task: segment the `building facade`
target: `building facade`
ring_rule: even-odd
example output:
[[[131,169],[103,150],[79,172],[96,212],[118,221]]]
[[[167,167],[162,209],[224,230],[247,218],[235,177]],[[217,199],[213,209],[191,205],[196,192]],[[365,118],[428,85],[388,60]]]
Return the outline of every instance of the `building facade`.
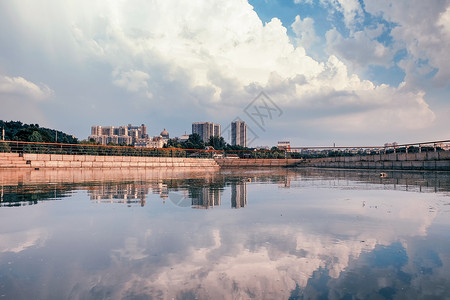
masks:
[[[244,121],[236,121],[231,123],[231,145],[236,146],[238,146],[247,147],[247,127]]]
[[[216,124],[211,122],[197,122],[192,124],[192,131],[193,135],[195,133],[199,135],[205,143],[208,142],[211,136],[215,136],[220,137],[221,135],[221,128],[220,124]]]
[[[103,145],[106,145],[110,143],[117,144],[135,145],[138,141],[148,139],[147,131],[147,127],[143,124],[139,126],[133,126],[130,124],[127,126],[121,126],[117,127],[113,126],[91,126],[91,134],[88,139],[93,139],[94,141]]]

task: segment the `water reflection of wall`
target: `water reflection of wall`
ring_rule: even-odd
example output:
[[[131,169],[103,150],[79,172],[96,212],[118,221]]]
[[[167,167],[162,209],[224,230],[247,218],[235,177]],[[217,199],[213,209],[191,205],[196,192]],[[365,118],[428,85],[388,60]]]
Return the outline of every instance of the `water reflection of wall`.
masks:
[[[231,185],[231,207],[234,208],[242,208],[246,206],[247,204],[247,190],[246,183],[244,182],[239,184],[233,183]]]

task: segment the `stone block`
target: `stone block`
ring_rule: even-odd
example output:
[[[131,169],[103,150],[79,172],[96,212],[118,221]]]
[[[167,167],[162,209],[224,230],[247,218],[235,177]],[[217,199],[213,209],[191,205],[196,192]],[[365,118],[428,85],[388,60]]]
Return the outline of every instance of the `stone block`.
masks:
[[[84,168],[92,168],[93,164],[93,162],[91,161],[85,161],[81,162],[81,167]]]
[[[59,154],[51,154],[50,156],[50,160],[55,161],[62,161],[63,159],[63,155]]]
[[[418,170],[422,170],[424,168],[424,164],[423,161],[415,160],[413,161],[411,161],[411,169]]]
[[[422,161],[426,160],[427,154],[426,152],[422,152],[420,153],[414,153],[415,155],[415,160],[418,161]]]
[[[24,153],[23,155],[23,159],[26,160],[37,160],[38,158],[38,154],[32,154]]]
[[[74,155],[74,161],[76,161],[80,162],[85,161],[86,156],[84,155]]]
[[[402,169],[409,170],[413,169],[412,168],[412,161],[403,161],[402,164]]]
[[[74,155],[63,155],[62,158],[63,161],[73,161],[74,159]]]
[[[387,155],[387,160],[392,161],[396,161],[397,159],[397,155],[396,153],[392,153]]]
[[[34,160],[36,161],[31,161],[31,167],[34,168],[41,168],[45,167],[45,161],[44,161]]]
[[[92,155],[88,155],[84,156],[84,161],[87,162],[91,162],[95,161],[96,156]]]
[[[400,161],[405,161],[407,160],[407,156],[406,153],[401,153],[397,154],[397,160]]]
[[[70,168],[71,166],[70,161],[66,161],[62,160],[61,161],[57,161],[57,167],[60,168]]]
[[[427,160],[438,160],[439,158],[438,152],[427,152]]]
[[[42,161],[50,161],[50,154],[37,154],[37,158],[35,159]]]
[[[95,168],[103,168],[103,166],[104,162],[100,161],[96,161],[92,162],[92,167]]]
[[[405,162],[401,161],[393,161],[392,164],[392,168],[397,170],[401,170],[403,166],[403,163]]]
[[[381,169],[385,166],[383,166],[383,162],[380,160],[376,161],[374,163],[374,169]]]
[[[450,171],[450,160],[439,160],[441,161],[436,161],[436,170],[445,171]]]
[[[81,168],[82,164],[82,162],[80,161],[71,161],[70,164],[71,168]]]
[[[45,167],[48,168],[57,168],[58,166],[58,161],[48,160],[49,161],[45,161]]]
[[[95,156],[95,162],[104,162],[105,160],[105,156]]]
[[[423,166],[425,170],[436,170],[436,161],[433,161],[427,160],[423,162]]]
[[[393,161],[384,161],[383,164],[383,169],[392,169],[393,167]]]
[[[416,153],[409,153],[407,154],[406,155],[406,160],[408,161],[412,161],[416,160]]]
[[[438,152],[439,154],[439,159],[444,160],[450,160],[450,151],[442,151]]]

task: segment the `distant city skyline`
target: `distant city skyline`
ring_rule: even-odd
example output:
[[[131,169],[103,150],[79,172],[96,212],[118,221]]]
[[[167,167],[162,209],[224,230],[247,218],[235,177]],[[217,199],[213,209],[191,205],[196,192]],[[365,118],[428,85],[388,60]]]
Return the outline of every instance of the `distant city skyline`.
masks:
[[[272,145],[288,139],[294,146],[359,145],[382,145],[388,142],[408,143],[449,139],[448,118],[450,114],[450,61],[447,54],[450,43],[450,0],[410,1],[383,1],[237,0],[221,1],[217,0],[142,2],[102,1],[16,0],[2,0],[0,4],[0,49],[0,120],[14,120],[62,131],[82,139],[88,135],[91,124],[147,124],[156,136],[164,127],[175,136],[181,136],[196,120],[208,120],[227,127],[232,119],[245,121],[253,145]],[[257,99],[262,92],[268,97]]]

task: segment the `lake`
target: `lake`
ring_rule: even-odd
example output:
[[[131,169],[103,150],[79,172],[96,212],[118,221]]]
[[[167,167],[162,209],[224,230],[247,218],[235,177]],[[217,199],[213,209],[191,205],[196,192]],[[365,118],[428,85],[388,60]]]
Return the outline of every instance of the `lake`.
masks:
[[[450,172],[388,172],[386,179],[373,171],[307,169],[222,170],[218,172],[203,172],[196,170],[154,170],[0,171],[0,299],[450,299]]]

